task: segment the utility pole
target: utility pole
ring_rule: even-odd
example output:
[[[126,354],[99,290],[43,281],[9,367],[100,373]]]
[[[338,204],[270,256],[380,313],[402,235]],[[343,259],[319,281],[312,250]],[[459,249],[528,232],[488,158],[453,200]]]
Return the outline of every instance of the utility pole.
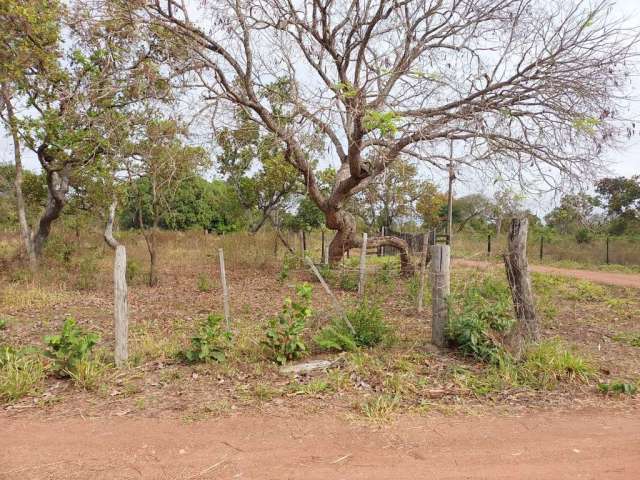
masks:
[[[453,139],[450,142],[450,160],[448,166],[449,171],[448,192],[448,207],[447,230],[447,244],[451,246],[452,242],[452,232],[453,228],[452,221],[452,214],[453,192],[453,183],[455,179],[454,161],[453,154]]]

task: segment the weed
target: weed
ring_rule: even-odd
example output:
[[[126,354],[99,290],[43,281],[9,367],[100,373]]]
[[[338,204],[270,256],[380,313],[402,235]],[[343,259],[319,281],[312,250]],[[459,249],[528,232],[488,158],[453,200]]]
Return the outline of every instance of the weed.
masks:
[[[369,399],[362,404],[361,403],[360,409],[361,413],[368,419],[375,422],[384,422],[389,421],[391,417],[396,411],[399,405],[399,399],[397,396],[379,395]]]
[[[8,319],[5,317],[0,317],[0,330],[6,330],[8,327]]]
[[[14,401],[19,399],[26,395],[35,393],[39,388],[45,376],[45,368],[39,353],[28,350],[15,350],[9,347],[0,347],[0,399],[8,401]]]
[[[79,362],[87,360],[90,354],[92,349],[99,339],[99,334],[91,332],[86,332],[77,325],[75,320],[69,317],[64,321],[62,332],[58,335],[47,336],[44,340],[48,347],[46,355],[54,361],[53,368],[56,373],[61,376],[69,376],[75,372],[76,367]]]
[[[319,395],[328,391],[331,389],[331,385],[327,379],[317,378],[319,379],[314,379],[305,384],[293,384],[292,389],[294,394],[303,395]]]
[[[204,322],[202,322],[196,335],[191,338],[191,347],[181,352],[181,356],[189,363],[214,361],[221,362],[225,361],[225,350],[229,347],[231,339],[231,332],[223,332],[221,325],[223,316],[210,314]]]
[[[202,273],[198,275],[197,283],[197,287],[198,291],[203,292],[208,292],[212,291],[213,287],[213,283],[208,275]]]
[[[577,381],[585,384],[594,374],[594,370],[590,363],[572,351],[561,341],[557,339],[550,339],[531,346],[525,353],[520,370],[520,375],[525,383],[531,386],[547,389],[554,387],[560,382],[566,382]]]
[[[96,390],[101,384],[109,368],[110,367],[98,359],[88,359],[84,358],[75,363],[73,370],[69,371],[69,375],[74,383],[85,390],[90,391]]]
[[[606,288],[588,281],[581,281],[576,282],[572,288],[568,288],[565,294],[565,298],[581,302],[592,301],[600,301],[606,298]]]
[[[289,278],[291,269],[298,263],[298,259],[296,256],[289,253],[286,253],[283,259],[282,266],[280,271],[277,277],[278,281],[282,282]]]
[[[415,275],[411,277],[407,283],[407,287],[408,295],[412,303],[416,303],[418,299],[420,282],[420,278],[419,274],[415,274]],[[431,293],[430,289],[425,287],[423,293],[423,305],[429,305],[431,302]]]
[[[451,319],[447,327],[447,337],[454,344],[466,355],[472,356],[484,361],[497,362],[503,350],[499,338],[509,331],[514,322],[511,313],[512,309],[510,293],[505,283],[497,281],[490,276],[480,281],[476,278],[460,292],[456,292],[450,300],[450,305],[461,305],[458,311],[452,311]]]
[[[314,339],[318,346],[326,350],[352,351],[359,347],[372,347],[389,338],[390,334],[390,329],[384,320],[382,310],[376,305],[370,303],[365,299],[354,308],[345,312],[345,319],[336,319],[322,330]],[[347,321],[352,325],[354,332],[349,328]]]
[[[306,322],[313,312],[310,306],[312,291],[312,287],[305,283],[296,288],[298,301],[294,302],[289,298],[286,299],[282,310],[277,316],[270,319],[267,325],[266,334],[267,339],[263,343],[271,352],[272,358],[278,363],[282,365],[288,361],[296,359],[302,356],[307,350],[302,338],[302,334],[306,326]]]
[[[616,393],[615,394],[634,396],[638,390],[637,384],[633,383],[621,381],[620,380],[609,383],[598,383],[598,389],[601,393],[606,394]]]
[[[269,401],[280,393],[277,389],[273,388],[272,386],[265,383],[259,383],[253,386],[253,395],[258,399],[262,401]]]
[[[635,347],[640,347],[640,332],[636,332],[632,333],[630,332],[628,333],[621,333],[616,335],[612,337],[614,341],[622,343]]]
[[[62,291],[49,288],[41,288],[37,287],[29,288],[17,287],[10,285],[5,288],[0,297],[0,302],[6,309],[24,310],[45,309],[63,302],[67,299],[67,294]]]

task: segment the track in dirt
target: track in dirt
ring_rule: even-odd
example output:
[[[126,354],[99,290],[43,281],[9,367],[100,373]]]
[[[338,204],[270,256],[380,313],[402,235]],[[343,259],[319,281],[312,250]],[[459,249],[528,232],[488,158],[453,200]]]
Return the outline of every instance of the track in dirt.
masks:
[[[594,271],[575,269],[566,269],[553,267],[542,265],[533,265],[529,264],[529,269],[534,272],[546,273],[568,277],[572,277],[597,283],[619,286],[623,287],[640,288],[640,275],[632,274],[615,273],[600,271]],[[456,259],[452,262],[457,266],[470,267],[490,267],[498,264],[483,261],[460,259]]]
[[[303,479],[307,480],[358,479],[531,479],[634,479],[640,468],[640,418],[636,415],[597,410],[578,413],[531,414],[521,417],[462,417],[442,418],[404,417],[390,426],[379,428],[352,424],[330,415],[288,416],[236,416],[187,425],[168,420],[107,418],[98,419],[24,420],[0,419],[0,479],[8,479],[219,479]]]

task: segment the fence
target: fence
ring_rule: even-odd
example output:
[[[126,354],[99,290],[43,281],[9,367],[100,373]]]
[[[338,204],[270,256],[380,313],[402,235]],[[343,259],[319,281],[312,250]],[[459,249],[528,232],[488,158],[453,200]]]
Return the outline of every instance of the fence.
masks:
[[[528,259],[534,262],[565,262],[589,265],[602,265],[607,264],[634,267],[640,266],[640,240],[632,238],[609,236],[599,236],[587,242],[579,243],[572,237],[568,236],[549,238],[531,235],[527,243]],[[464,233],[454,238],[455,253],[457,257],[478,258],[500,254],[505,251],[506,241],[506,234],[470,234]]]

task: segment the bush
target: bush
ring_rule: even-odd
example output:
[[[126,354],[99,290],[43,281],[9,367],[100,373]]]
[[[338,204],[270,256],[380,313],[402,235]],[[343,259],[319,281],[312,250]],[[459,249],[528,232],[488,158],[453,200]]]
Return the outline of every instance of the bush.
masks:
[[[609,394],[613,393],[621,395],[626,395],[633,396],[637,393],[638,389],[637,384],[628,382],[618,380],[610,383],[598,383],[598,389],[601,393],[605,394]]]
[[[136,281],[140,275],[142,269],[139,262],[134,259],[127,259],[125,276],[126,276],[127,283],[132,283]]]
[[[594,369],[588,361],[568,349],[566,344],[556,339],[550,339],[530,346],[525,352],[520,371],[521,383],[538,388],[550,389],[560,382],[570,382],[574,381],[587,382],[594,373]]]
[[[341,276],[340,281],[340,287],[342,290],[356,292],[354,291],[358,291],[359,277],[356,273],[344,271]]]
[[[64,321],[62,332],[58,335],[47,336],[44,340],[48,347],[45,353],[49,358],[53,359],[53,370],[61,377],[70,376],[75,373],[77,364],[88,359],[93,348],[100,338],[98,334],[93,332],[86,332],[76,324],[75,319],[69,317]]]
[[[465,354],[484,361],[497,362],[503,351],[500,340],[511,328],[514,323],[510,292],[506,283],[498,281],[490,276],[479,282],[473,281],[461,292],[454,294],[450,300],[453,305],[461,305],[457,312],[452,307],[451,318],[446,332],[448,339]]]
[[[223,317],[219,315],[210,314],[200,326],[198,332],[191,339],[191,346],[180,353],[181,357],[186,361],[190,363],[215,361],[220,362],[225,361],[225,350],[229,347],[231,336],[231,332],[224,332],[221,325]]]
[[[289,298],[285,300],[282,312],[268,321],[266,332],[267,339],[262,343],[270,350],[272,358],[281,365],[301,357],[308,350],[302,339],[307,319],[311,316],[312,310],[310,306],[312,287],[305,283],[296,288],[298,301],[294,302]]]
[[[581,228],[576,232],[575,237],[575,239],[578,244],[590,244],[593,239],[593,235],[591,231],[585,228]]]
[[[390,330],[383,318],[383,313],[379,307],[364,300],[354,309],[345,312],[345,319],[337,319],[323,329],[314,339],[318,346],[325,350],[352,351],[360,347],[372,347],[389,338]],[[350,322],[354,331],[349,328],[346,319]]]
[[[15,350],[9,347],[0,347],[0,399],[8,401],[15,401],[26,395],[34,393],[37,391],[45,376],[45,369],[40,355],[36,352],[29,350]]]

